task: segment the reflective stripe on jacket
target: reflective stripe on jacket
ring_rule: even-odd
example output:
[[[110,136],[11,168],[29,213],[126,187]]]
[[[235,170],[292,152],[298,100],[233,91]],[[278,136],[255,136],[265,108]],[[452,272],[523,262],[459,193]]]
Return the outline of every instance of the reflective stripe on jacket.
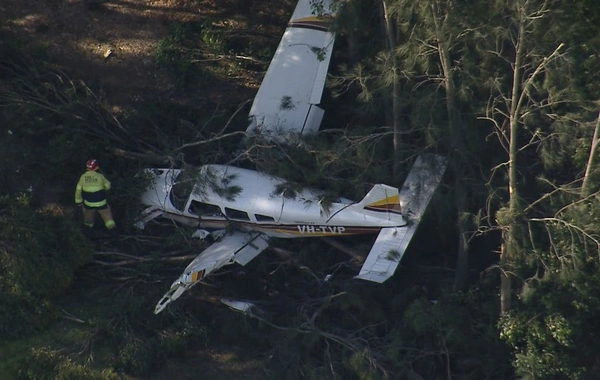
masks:
[[[106,190],[111,189],[111,184],[102,174],[95,171],[86,171],[80,178],[78,183],[77,183],[75,195],[75,203],[79,204],[83,202],[86,206],[93,207],[100,207],[107,204],[106,197]]]

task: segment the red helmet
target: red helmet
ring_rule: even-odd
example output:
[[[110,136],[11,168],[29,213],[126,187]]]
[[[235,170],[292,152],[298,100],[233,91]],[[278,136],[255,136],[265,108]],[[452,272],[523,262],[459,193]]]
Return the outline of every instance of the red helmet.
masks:
[[[89,159],[86,163],[86,169],[88,170],[92,170],[92,171],[97,169],[98,167],[98,163],[96,159]]]

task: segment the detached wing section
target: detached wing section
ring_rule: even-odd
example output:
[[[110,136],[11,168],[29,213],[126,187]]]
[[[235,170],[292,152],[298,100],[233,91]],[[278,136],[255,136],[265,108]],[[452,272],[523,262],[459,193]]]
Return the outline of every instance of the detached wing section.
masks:
[[[236,262],[244,266],[268,247],[268,241],[266,236],[256,233],[233,232],[233,233],[226,235],[219,241],[211,245],[196,257],[188,266],[183,273],[172,285],[170,289],[161,299],[157,304],[154,313],[158,314],[171,302],[180,297],[185,291],[189,289],[210,273],[224,266]]]
[[[332,16],[330,12],[331,0],[322,0],[320,8],[325,15],[314,15],[310,0],[299,0],[294,12],[255,98],[250,113],[250,125],[246,131],[250,133],[258,133],[277,140],[286,140],[291,136],[314,132],[319,129],[324,111],[319,107],[333,47],[335,35],[328,31]]]
[[[382,283],[393,275],[408,246],[433,195],[440,182],[446,167],[446,158],[437,155],[428,154],[419,156],[405,181],[404,185],[399,194],[402,209],[409,223],[405,227],[383,228],[379,234],[361,269],[360,274],[356,278]]]

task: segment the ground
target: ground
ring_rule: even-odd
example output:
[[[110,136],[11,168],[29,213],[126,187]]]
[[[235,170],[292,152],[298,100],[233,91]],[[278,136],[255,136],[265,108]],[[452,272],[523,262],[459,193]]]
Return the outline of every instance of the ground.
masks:
[[[157,95],[174,98],[183,97],[175,88],[173,74],[156,67],[154,53],[158,41],[166,35],[171,23],[213,22],[217,25],[225,23],[231,28],[248,28],[247,15],[262,17],[262,21],[279,21],[289,16],[291,9],[289,1],[281,0],[272,1],[266,6],[255,0],[50,0],[46,1],[30,0],[1,0],[0,5],[0,27],[13,33],[27,41],[46,46],[47,52],[70,77],[84,80],[103,98],[114,105],[117,112],[123,104],[136,103]],[[248,72],[225,81],[226,88],[209,87],[213,92],[209,96],[222,97],[224,93],[236,93],[251,98],[260,82],[261,74]],[[277,33],[284,25],[275,26],[260,23],[252,25],[252,33]]]
[[[212,82],[200,87],[183,89],[177,86],[174,73],[157,65],[155,55],[157,44],[167,35],[172,24],[211,22],[217,28],[224,23],[237,32],[269,39],[271,47],[276,45],[280,35],[296,1],[280,0],[262,2],[254,0],[0,0],[0,29],[9,33],[23,46],[41,48],[56,66],[71,79],[84,81],[115,115],[157,98],[200,108],[209,102],[213,104],[228,101],[238,104],[253,97],[267,65],[258,65],[258,70],[218,71],[218,87]],[[184,379],[201,377],[207,379],[247,379],[260,378],[263,371],[259,363],[230,347],[211,347],[188,354],[188,361],[172,361],[150,379]],[[79,323],[61,318],[61,322],[45,336],[34,338],[41,342],[61,334],[60,329],[74,331]],[[63,192],[64,186],[54,191],[47,191],[46,195]],[[0,355],[7,349],[0,344]],[[248,15],[254,16],[251,24],[248,20]],[[7,43],[0,38],[0,44]],[[43,202],[53,202],[52,198]]]

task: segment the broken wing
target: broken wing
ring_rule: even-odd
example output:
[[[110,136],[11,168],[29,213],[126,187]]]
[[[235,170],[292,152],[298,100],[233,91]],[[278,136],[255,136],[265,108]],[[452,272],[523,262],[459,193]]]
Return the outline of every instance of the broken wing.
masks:
[[[182,275],[173,283],[170,289],[161,299],[157,304],[154,313],[158,314],[171,302],[180,297],[183,293],[209,274],[217,269],[236,262],[244,266],[268,247],[268,238],[260,233],[254,233],[234,232],[224,236],[217,242],[208,247],[193,260],[184,271]]]

